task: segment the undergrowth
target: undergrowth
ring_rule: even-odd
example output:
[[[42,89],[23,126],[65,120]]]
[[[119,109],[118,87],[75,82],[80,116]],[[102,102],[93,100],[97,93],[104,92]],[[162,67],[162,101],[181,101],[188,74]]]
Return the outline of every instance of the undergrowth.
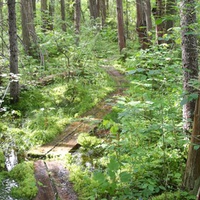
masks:
[[[182,176],[185,168],[186,153],[189,139],[182,132],[181,94],[182,90],[181,79],[182,72],[180,54],[179,50],[171,49],[166,45],[153,47],[148,50],[141,50],[128,57],[124,63],[130,82],[130,86],[126,92],[126,96],[119,98],[114,110],[113,114],[107,115],[102,124],[104,129],[108,129],[110,133],[108,136],[91,146],[91,142],[94,136],[86,137],[84,143],[82,136],[80,139],[85,148],[80,150],[82,162],[75,164],[77,159],[70,158],[71,165],[68,164],[71,173],[70,177],[78,194],[80,199],[97,200],[110,199],[122,200],[124,199],[137,200],[141,199],[146,200],[152,199],[156,200],[175,199],[180,200],[195,199],[195,197],[185,192],[181,191]],[[91,155],[96,151],[101,150],[96,157]]]
[[[101,66],[110,64],[108,60],[101,59],[109,55],[105,49],[97,50],[103,44],[109,48],[112,53],[117,50],[116,46],[109,43],[107,38],[105,38],[106,30],[98,33],[87,30],[91,36],[82,34],[79,46],[75,45],[72,33],[54,32],[46,34],[41,32],[38,35],[39,49],[41,57],[37,59],[38,54],[34,57],[28,56],[21,53],[19,58],[20,102],[14,105],[10,105],[8,91],[6,89],[9,84],[9,76],[8,67],[3,68],[2,72],[1,87],[1,111],[0,116],[1,120],[0,125],[0,169],[5,171],[5,153],[13,150],[17,153],[18,159],[20,163],[10,172],[11,176],[19,182],[19,188],[13,189],[13,194],[19,197],[20,193],[29,198],[33,197],[36,193],[34,182],[31,176],[34,173],[31,166],[24,163],[26,157],[26,153],[30,148],[50,142],[52,140],[63,131],[67,124],[75,120],[80,120],[82,114],[93,107],[109,93],[113,91],[115,87],[115,83],[112,79]],[[30,171],[20,178],[21,172],[26,173],[26,169]],[[23,51],[20,45],[18,50]],[[8,65],[8,62],[4,62],[3,65]],[[96,41],[101,39],[101,43]]]
[[[18,187],[13,187],[11,193],[14,197],[18,198],[33,199],[33,197],[35,197],[38,191],[38,189],[36,185],[36,181],[34,175],[34,171],[33,162],[23,162],[14,167],[10,173],[9,174],[10,178],[15,180],[18,184]]]

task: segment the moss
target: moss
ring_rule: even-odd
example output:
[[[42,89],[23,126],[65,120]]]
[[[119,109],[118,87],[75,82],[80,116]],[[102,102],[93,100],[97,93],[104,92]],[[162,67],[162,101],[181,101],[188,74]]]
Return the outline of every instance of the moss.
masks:
[[[38,191],[36,184],[36,181],[34,175],[34,171],[33,162],[22,162],[14,167],[12,171],[10,173],[10,178],[14,179],[18,184],[18,187],[14,187],[11,192],[14,197],[19,198],[33,199],[33,197],[35,197]]]

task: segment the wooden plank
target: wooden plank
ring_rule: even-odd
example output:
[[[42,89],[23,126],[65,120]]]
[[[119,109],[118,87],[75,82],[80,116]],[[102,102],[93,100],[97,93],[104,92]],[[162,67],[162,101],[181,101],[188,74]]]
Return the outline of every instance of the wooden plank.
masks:
[[[37,182],[38,192],[38,193],[35,199],[33,200],[55,200],[56,198],[55,194],[51,181],[50,181],[46,166],[44,162],[45,161],[39,160],[34,163],[35,177]]]
[[[56,189],[56,197],[62,200],[78,200],[78,198],[75,192],[74,192],[72,183],[69,180],[69,173],[65,168],[62,162],[58,161],[49,161],[47,162],[46,162],[48,170],[54,185]]]

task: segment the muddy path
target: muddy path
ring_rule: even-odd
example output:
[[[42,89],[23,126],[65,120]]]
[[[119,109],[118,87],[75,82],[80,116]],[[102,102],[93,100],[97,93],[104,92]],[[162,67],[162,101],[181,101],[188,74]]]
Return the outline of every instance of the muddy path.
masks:
[[[29,151],[28,156],[37,158],[38,159],[34,164],[35,171],[35,175],[39,192],[34,200],[77,200],[78,198],[76,194],[73,189],[73,185],[69,181],[69,173],[67,169],[65,169],[63,162],[54,160],[48,161],[44,160],[44,158],[52,157],[57,156],[61,157],[70,152],[78,146],[77,140],[79,133],[88,133],[94,130],[102,121],[104,116],[111,112],[113,106],[116,102],[118,97],[123,95],[126,88],[127,82],[124,75],[111,66],[103,66],[104,70],[115,80],[116,84],[116,88],[113,92],[109,94],[100,102],[93,108],[81,116],[75,121],[68,125],[61,135],[51,142],[40,147]]]

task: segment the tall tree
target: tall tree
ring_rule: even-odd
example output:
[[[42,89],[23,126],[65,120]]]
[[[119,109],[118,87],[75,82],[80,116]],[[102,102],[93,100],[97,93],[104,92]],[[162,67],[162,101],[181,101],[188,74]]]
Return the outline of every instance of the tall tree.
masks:
[[[74,14],[75,12],[75,18],[74,16],[75,22],[75,30],[76,38],[76,42],[77,46],[79,44],[79,40],[80,26],[81,12],[81,4],[80,0],[76,0],[75,3],[75,10]]]
[[[3,22],[4,19],[3,18],[3,0],[0,0],[0,22],[1,26],[0,24],[1,30],[1,41],[4,37]],[[4,53],[4,47],[3,42],[2,40],[1,49],[3,55]]]
[[[4,52],[4,47],[2,39],[4,38],[3,22],[3,0],[0,0],[0,22],[1,32],[0,30],[1,34],[0,32],[1,36],[0,34],[1,40],[1,52],[3,56]],[[2,83],[1,75],[2,71],[1,73],[1,65],[0,68],[0,87]]]
[[[106,26],[105,25],[106,19],[106,1],[104,0],[100,0],[101,16],[102,20],[102,27]]]
[[[196,110],[195,107],[195,100],[188,97],[194,93],[198,93],[198,91],[193,88],[189,83],[192,80],[198,78],[198,60],[197,41],[197,37],[195,32],[196,14],[196,0],[181,0],[181,17],[182,39],[182,57],[184,77],[183,77],[185,94],[189,101],[185,104],[183,108],[184,130],[185,132],[189,131],[192,127],[191,119],[194,119],[192,135],[191,136],[191,143],[189,149],[188,156],[184,178],[183,183],[183,187],[188,190],[197,191],[200,184],[200,149],[194,149],[195,145],[199,145],[200,143],[200,96],[196,102]]]
[[[126,44],[124,31],[124,27],[123,12],[123,7],[122,0],[116,0],[117,6],[117,15],[118,31],[118,39],[119,49],[121,53],[122,49],[126,47]]]
[[[172,27],[173,29],[174,23],[173,17],[176,12],[176,7],[175,9],[176,4],[176,0],[167,0],[166,3],[166,12],[165,14],[167,19],[165,25],[166,32],[170,30]]]
[[[191,131],[192,125],[192,121],[194,116],[195,104],[195,100],[190,100],[189,95],[194,94],[192,93],[198,92],[188,83],[192,80],[198,78],[198,60],[197,41],[197,37],[194,30],[195,30],[196,17],[195,8],[195,0],[182,0],[181,3],[181,17],[182,39],[182,53],[183,71],[184,75],[183,76],[183,86],[185,93],[185,99],[189,100],[183,107],[184,130],[184,131],[187,132]]]
[[[97,9],[97,0],[89,0],[89,6],[90,14],[90,18],[95,20],[98,16],[97,12],[98,14]]]
[[[49,3],[49,30],[53,30],[54,26],[53,25],[54,18],[55,4],[55,0],[50,0]]]
[[[48,29],[48,21],[49,13],[48,15],[49,10],[48,12],[47,0],[41,0],[41,17],[42,23],[41,27],[43,32],[47,31]]]
[[[62,25],[62,29],[65,33],[66,31],[67,26],[66,25],[66,20],[65,22],[66,18],[65,4],[65,0],[61,0],[60,2],[61,10],[61,15]]]
[[[7,0],[8,12],[9,31],[9,35],[10,53],[10,68],[11,78],[10,91],[11,103],[15,103],[18,102],[19,98],[19,83],[17,79],[18,73],[18,53],[17,34],[16,17],[15,4],[15,0]]]
[[[146,20],[147,32],[151,30],[152,30],[152,25],[151,10],[151,4],[150,0],[145,0],[144,3],[144,8]]]
[[[155,19],[156,27],[156,33],[157,43],[159,44],[163,43],[162,36],[163,38],[164,30],[164,24],[163,19],[165,11],[165,7],[164,2],[163,0],[156,0],[156,6],[151,10],[153,10],[153,14]]]
[[[37,38],[35,29],[34,20],[33,8],[32,1],[22,0],[21,1],[21,12],[22,30],[22,34],[24,47],[27,54],[30,55],[34,56],[37,50],[36,51]]]
[[[136,27],[140,44],[142,49],[146,49],[148,47],[148,43],[150,42],[148,42],[147,33],[147,27],[145,11],[145,5],[143,1],[144,0],[136,0],[136,4],[137,18],[137,22]]]
[[[36,17],[36,0],[32,0],[33,12]]]

